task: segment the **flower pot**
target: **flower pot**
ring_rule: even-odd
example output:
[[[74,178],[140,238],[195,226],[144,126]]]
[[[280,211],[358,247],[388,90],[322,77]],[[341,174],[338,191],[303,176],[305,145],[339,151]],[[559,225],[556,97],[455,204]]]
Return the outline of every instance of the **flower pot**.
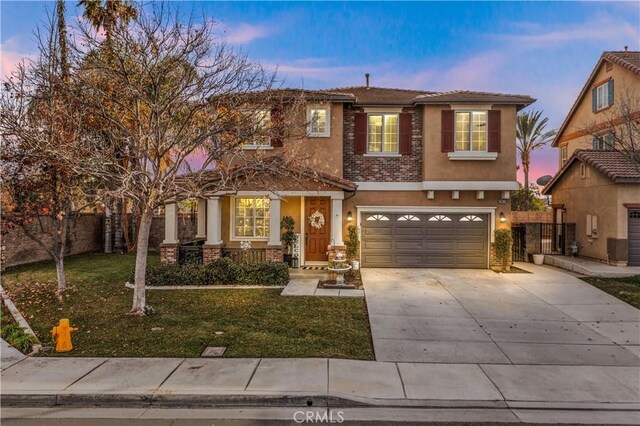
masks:
[[[544,255],[542,254],[533,254],[533,258],[535,266],[536,265],[543,265],[544,263]]]
[[[359,260],[353,260],[352,263],[353,270],[359,270],[360,266],[360,264]]]
[[[290,254],[285,254],[283,259],[286,264],[290,267],[294,266],[293,265],[293,256]]]

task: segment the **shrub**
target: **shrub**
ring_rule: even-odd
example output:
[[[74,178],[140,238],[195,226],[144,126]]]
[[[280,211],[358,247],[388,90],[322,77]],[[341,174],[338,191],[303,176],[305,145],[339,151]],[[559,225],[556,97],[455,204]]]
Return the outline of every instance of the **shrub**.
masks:
[[[292,254],[292,250],[296,240],[296,236],[294,232],[295,220],[290,216],[284,216],[281,220],[281,227],[284,231],[281,236],[281,239],[286,250],[287,254]]]
[[[501,261],[502,267],[502,272],[506,271],[507,263],[509,259],[511,253],[513,240],[512,239],[512,231],[509,229],[499,229],[494,232],[495,247],[496,257]]]
[[[350,261],[357,260],[359,257],[360,244],[359,235],[359,231],[357,227],[353,225],[347,227],[349,241],[347,241],[347,259]]]
[[[28,334],[20,327],[16,323],[12,322],[8,316],[2,315],[1,320],[4,325],[0,330],[0,337],[10,344],[12,346],[24,353],[28,353],[32,351],[32,346],[39,342],[32,335]]]
[[[245,263],[237,264],[227,258],[220,258],[206,265],[191,264],[179,265],[173,265],[161,264],[148,266],[146,274],[146,284],[150,286],[211,285],[286,285],[289,280],[288,266],[280,262]],[[134,281],[134,271],[130,276],[130,282]]]

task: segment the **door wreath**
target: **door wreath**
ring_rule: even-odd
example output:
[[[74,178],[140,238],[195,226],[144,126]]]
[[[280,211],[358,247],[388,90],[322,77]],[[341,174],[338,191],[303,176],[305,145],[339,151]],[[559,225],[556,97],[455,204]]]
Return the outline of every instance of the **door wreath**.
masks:
[[[312,227],[316,229],[321,229],[325,224],[325,220],[324,215],[319,211],[317,210],[309,216],[309,222]]]

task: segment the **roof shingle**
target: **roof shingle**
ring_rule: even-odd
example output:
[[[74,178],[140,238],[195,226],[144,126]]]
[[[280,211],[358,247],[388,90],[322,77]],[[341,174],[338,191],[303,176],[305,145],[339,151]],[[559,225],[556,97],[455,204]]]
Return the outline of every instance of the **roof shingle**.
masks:
[[[640,51],[605,51],[602,56],[603,58],[631,71],[640,76]]]

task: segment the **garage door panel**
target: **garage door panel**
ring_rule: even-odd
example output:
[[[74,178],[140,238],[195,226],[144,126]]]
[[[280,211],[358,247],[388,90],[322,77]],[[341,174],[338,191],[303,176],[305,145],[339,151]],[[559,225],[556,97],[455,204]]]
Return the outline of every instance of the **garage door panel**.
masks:
[[[363,217],[371,217],[376,219],[362,222],[362,265],[366,267],[431,267],[454,268],[486,268],[488,255],[488,215],[446,214],[419,214],[415,213],[399,214],[383,213],[368,213]],[[474,216],[482,220],[479,221],[460,221],[461,218]]]

